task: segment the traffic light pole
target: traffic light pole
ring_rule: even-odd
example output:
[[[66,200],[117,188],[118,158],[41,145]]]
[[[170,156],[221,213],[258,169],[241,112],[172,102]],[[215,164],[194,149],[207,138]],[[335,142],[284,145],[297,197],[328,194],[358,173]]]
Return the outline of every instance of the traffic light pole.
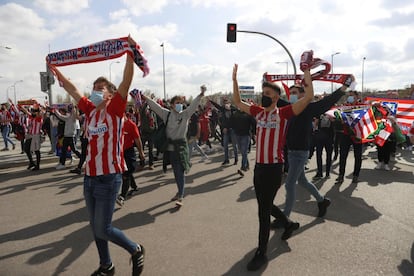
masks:
[[[291,54],[287,48],[278,40],[272,36],[265,33],[253,31],[237,30],[237,32],[250,33],[254,34],[258,34],[263,35],[270,38],[275,41],[282,46],[285,51],[286,51],[290,58],[291,62],[293,66],[293,70],[295,77],[297,73],[296,68],[296,66],[293,58]]]

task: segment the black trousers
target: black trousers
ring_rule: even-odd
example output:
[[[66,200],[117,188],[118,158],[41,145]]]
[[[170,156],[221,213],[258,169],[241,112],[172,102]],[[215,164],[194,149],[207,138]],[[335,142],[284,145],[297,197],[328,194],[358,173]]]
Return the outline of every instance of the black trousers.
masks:
[[[290,222],[289,218],[277,207],[273,204],[276,194],[282,183],[282,176],[283,164],[256,164],[254,171],[254,186],[258,205],[259,227],[259,250],[266,253],[270,232],[270,215],[281,221],[286,227]]]
[[[83,137],[80,138],[81,144],[81,155],[79,161],[78,166],[77,166],[79,170],[81,170],[84,163],[86,159],[87,153],[88,139]]]
[[[353,146],[354,156],[355,162],[354,160],[354,165],[353,176],[357,176],[358,178],[361,169],[362,163],[362,144],[353,142],[349,135],[344,135],[341,140],[340,149],[340,158],[339,175],[344,176],[345,172],[346,162],[349,152],[351,145]]]
[[[384,164],[389,164],[391,152],[392,152],[395,145],[395,143],[391,141],[386,141],[382,147],[378,146],[377,145],[378,161],[380,162],[384,162]]]
[[[332,156],[334,139],[333,136],[328,133],[325,133],[321,131],[321,132],[315,135],[316,144],[316,148],[317,170],[317,175],[318,175],[322,176],[323,172],[323,166],[322,157],[323,149],[325,149],[326,153],[326,175],[329,175],[330,173],[332,161]]]
[[[70,147],[72,152],[75,153],[78,158],[82,157],[81,156],[81,153],[76,149],[75,142],[74,144],[75,138],[73,137],[64,137],[63,139],[62,152],[61,150],[60,160],[60,164],[64,165],[65,164],[68,147]]]
[[[136,156],[134,147],[130,147],[132,148],[125,149],[124,152],[124,158],[127,168],[128,169],[124,172],[122,177],[123,181],[120,195],[125,199],[129,189],[131,187],[135,189],[137,186],[134,179],[133,174],[135,172],[136,168]]]

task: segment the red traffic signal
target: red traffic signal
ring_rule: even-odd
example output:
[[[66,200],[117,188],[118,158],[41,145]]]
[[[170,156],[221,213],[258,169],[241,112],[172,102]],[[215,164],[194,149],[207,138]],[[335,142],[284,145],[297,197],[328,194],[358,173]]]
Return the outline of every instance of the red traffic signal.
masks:
[[[227,42],[236,42],[237,25],[238,24],[232,23],[228,23],[227,26]]]

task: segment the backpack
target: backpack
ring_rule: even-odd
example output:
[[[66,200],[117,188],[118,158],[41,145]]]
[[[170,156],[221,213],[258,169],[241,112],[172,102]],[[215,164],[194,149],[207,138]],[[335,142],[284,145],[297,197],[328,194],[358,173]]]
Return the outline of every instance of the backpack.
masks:
[[[320,128],[330,128],[331,126],[331,122],[330,118],[326,115],[321,115],[319,121]]]

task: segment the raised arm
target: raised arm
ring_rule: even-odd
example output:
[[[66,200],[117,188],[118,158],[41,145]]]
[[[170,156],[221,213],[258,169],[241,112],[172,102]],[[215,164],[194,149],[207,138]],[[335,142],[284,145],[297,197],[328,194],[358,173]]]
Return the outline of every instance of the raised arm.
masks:
[[[122,97],[123,99],[127,99],[130,86],[132,82],[134,71],[134,62],[132,57],[128,54],[127,55],[123,76],[123,79],[118,88],[118,92]],[[128,40],[130,46],[134,46],[137,44],[136,43],[129,35]]]
[[[63,86],[63,87],[72,98],[78,103],[80,99],[81,99],[83,95],[68,78],[67,78],[58,70],[56,66],[49,64],[49,69],[55,74],[58,79],[58,80]]]
[[[301,113],[313,99],[314,95],[314,93],[311,75],[309,69],[305,69],[307,70],[304,70],[304,80],[305,84],[304,87],[305,92],[305,96],[292,105],[292,109],[294,114],[297,115]]]
[[[250,107],[251,105],[245,102],[241,101],[240,93],[237,78],[238,64],[234,64],[233,71],[232,79],[233,81],[233,101],[236,106],[242,111],[248,114],[250,114]]]

